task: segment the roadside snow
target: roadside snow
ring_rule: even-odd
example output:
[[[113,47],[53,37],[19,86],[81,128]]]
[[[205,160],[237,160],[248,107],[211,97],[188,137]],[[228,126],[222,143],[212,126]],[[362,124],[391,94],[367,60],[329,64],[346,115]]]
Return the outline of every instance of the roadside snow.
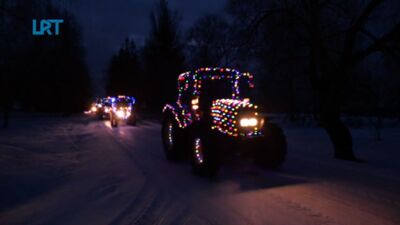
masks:
[[[160,140],[160,124],[143,120],[138,127],[123,126],[113,129],[106,122],[84,117],[65,117],[38,115],[34,116],[24,115],[13,121],[10,129],[0,129],[0,224],[91,224],[95,225],[108,224],[112,225],[123,224],[308,224],[400,224],[400,151],[400,128],[382,128],[383,141],[376,141],[373,129],[352,129],[356,154],[368,163],[356,163],[332,159],[333,150],[325,131],[316,127],[305,127],[283,124],[289,146],[288,159],[280,171],[268,171],[246,160],[237,159],[224,165],[218,177],[211,180],[192,176],[188,163],[172,163],[165,160]]]

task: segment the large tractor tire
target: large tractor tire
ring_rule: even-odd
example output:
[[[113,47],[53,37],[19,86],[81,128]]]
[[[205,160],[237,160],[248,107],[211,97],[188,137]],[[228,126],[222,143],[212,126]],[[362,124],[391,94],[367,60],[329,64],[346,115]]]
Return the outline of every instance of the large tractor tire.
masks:
[[[210,177],[214,176],[218,173],[221,163],[221,158],[219,149],[216,148],[215,142],[212,134],[201,129],[194,129],[191,133],[189,140],[189,146],[191,159],[192,167],[194,174],[201,176]]]
[[[114,128],[118,127],[118,121],[116,117],[112,112],[110,115],[110,119],[111,127]]]
[[[186,140],[183,135],[182,132],[174,118],[170,115],[166,115],[162,122],[162,141],[166,157],[168,160],[172,160],[174,161],[183,159],[185,155],[185,144]]]
[[[278,169],[285,160],[287,152],[287,147],[286,138],[284,134],[282,129],[277,125],[273,123],[267,123],[264,130],[264,137],[259,141],[257,146],[258,148],[256,152],[255,160],[262,165],[267,168],[272,169]]]
[[[135,126],[137,125],[137,119],[136,115],[131,115],[127,122],[128,125]]]

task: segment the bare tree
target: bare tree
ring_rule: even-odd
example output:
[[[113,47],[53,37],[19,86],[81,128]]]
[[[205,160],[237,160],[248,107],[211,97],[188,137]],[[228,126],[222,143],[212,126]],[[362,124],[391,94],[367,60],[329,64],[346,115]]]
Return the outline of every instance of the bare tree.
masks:
[[[200,66],[228,66],[234,63],[235,53],[235,49],[232,42],[233,40],[232,31],[231,33],[232,28],[228,22],[221,16],[210,14],[199,19],[190,29],[188,33],[188,50],[190,53],[192,65]]]
[[[399,14],[397,18],[383,19],[379,18],[387,26],[382,26],[378,29],[372,25],[371,20],[377,20],[377,17],[385,14],[384,10],[393,7],[397,2],[388,0],[353,1],[313,0],[259,1],[231,0],[228,4],[228,11],[235,15],[242,25],[243,29],[247,31],[248,41],[259,41],[260,30],[264,29],[263,38],[267,55],[270,46],[274,46],[283,51],[274,57],[284,58],[290,55],[284,53],[286,43],[297,47],[298,58],[307,58],[307,71],[316,99],[316,111],[320,125],[325,128],[334,146],[335,152],[335,157],[350,160],[357,160],[353,152],[351,135],[347,127],[341,122],[340,117],[344,94],[344,87],[357,68],[358,64],[371,54],[377,52],[398,51],[398,49],[388,48],[388,44],[400,31]],[[284,30],[289,36],[295,37],[290,44],[276,39],[274,33],[279,30]]]

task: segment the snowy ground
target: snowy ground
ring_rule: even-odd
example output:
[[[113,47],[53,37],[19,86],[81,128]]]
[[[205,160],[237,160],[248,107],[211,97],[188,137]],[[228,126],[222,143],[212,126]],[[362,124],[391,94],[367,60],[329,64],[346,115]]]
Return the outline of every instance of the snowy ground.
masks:
[[[265,224],[269,225],[314,224],[373,224],[380,225],[400,223],[400,128],[388,128],[382,130],[383,142],[375,141],[374,131],[370,129],[352,129],[356,154],[369,162],[362,164],[331,159],[332,149],[328,138],[322,129],[291,126],[284,127],[289,143],[288,159],[280,171],[267,171],[246,160],[235,160],[224,165],[218,177],[210,180],[193,176],[188,163],[173,163],[166,161],[161,147],[159,123],[147,121],[140,123],[138,127],[123,126],[112,130],[108,123],[84,117],[63,118],[54,116],[21,117],[11,122],[11,129],[0,129],[0,224],[33,224],[109,225],[124,224]]]

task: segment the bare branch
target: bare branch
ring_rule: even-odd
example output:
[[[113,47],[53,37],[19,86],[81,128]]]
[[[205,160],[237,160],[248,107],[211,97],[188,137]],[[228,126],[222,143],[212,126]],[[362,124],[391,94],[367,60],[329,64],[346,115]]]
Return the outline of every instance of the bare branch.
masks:
[[[400,34],[400,23],[398,23],[393,29],[381,37],[376,39],[377,38],[370,36],[375,39],[374,43],[373,43],[368,47],[353,54],[355,55],[352,57],[355,63],[361,60],[370,54],[374,52],[381,51],[388,51],[397,50],[395,49],[389,49],[387,45],[387,42],[391,41],[395,36]]]
[[[377,37],[364,27],[360,30],[361,33],[366,36],[370,39],[374,41],[377,41],[378,39],[378,37]]]
[[[369,17],[373,12],[383,1],[384,0],[371,0],[365,9],[361,14],[356,20],[352,26],[348,29],[344,42],[343,58],[343,62],[344,64],[348,63],[348,61],[352,59],[352,54],[357,34],[362,28],[366,22]],[[380,45],[378,42],[375,44]]]
[[[251,36],[256,34],[261,24],[269,17],[276,13],[284,11],[281,9],[273,9],[271,10],[265,10],[257,15],[249,24],[249,26],[248,30],[251,34]]]

